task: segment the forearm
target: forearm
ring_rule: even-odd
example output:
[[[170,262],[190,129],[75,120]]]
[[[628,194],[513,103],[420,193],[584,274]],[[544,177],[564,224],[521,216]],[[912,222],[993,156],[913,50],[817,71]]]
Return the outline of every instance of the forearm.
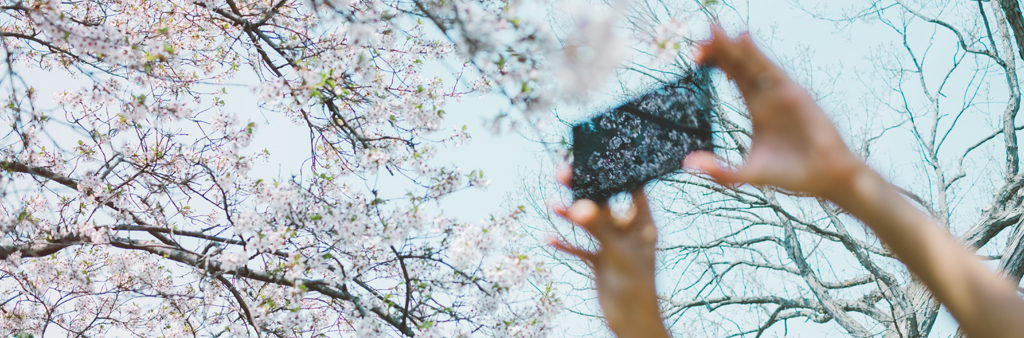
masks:
[[[609,326],[618,338],[668,338],[670,337],[664,325],[660,313],[656,307],[651,311],[647,310],[632,314],[628,320],[615,324],[609,321]]]
[[[951,234],[920,212],[901,196],[893,186],[872,170],[864,166],[845,183],[845,188],[827,197],[869,226],[896,257],[900,259],[916,277],[920,279],[947,308],[958,321],[966,334],[971,337],[996,337],[1016,335],[1024,331],[1024,304],[1017,295],[1015,286],[1007,280],[985,268],[972,252],[954,239]]]
[[[606,278],[604,283],[599,283],[599,299],[610,329],[620,338],[669,338],[662,319],[655,284],[653,278],[654,274],[652,266],[651,271],[644,273],[636,273],[629,276],[617,276],[617,278]],[[623,284],[614,283],[616,279]],[[606,294],[600,294],[603,289]]]

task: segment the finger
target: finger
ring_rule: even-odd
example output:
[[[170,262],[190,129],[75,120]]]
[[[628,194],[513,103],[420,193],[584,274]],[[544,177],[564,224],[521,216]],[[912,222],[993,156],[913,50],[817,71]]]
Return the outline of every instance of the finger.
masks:
[[[712,37],[699,45],[695,55],[695,63],[714,66],[723,70],[729,78],[735,80],[741,91],[746,95],[771,87],[786,80],[786,74],[772,62],[755,44],[749,33],[742,33],[735,39],[731,39],[720,25],[716,23],[711,26]]]
[[[566,220],[569,220],[569,209],[563,206],[559,206],[557,205],[551,208],[554,212]]]
[[[631,224],[647,224],[653,221],[649,207],[649,203],[645,193],[643,187],[639,188],[635,189],[630,192],[632,197],[633,209],[634,214],[630,223]]]
[[[612,214],[610,208],[606,202],[599,204],[587,199],[582,199],[575,202],[567,211],[567,219],[578,224],[586,229],[599,241],[604,242],[607,238],[607,234],[614,228],[615,218]]]
[[[572,166],[567,164],[562,163],[557,170],[556,175],[558,181],[567,187],[572,188]]]
[[[705,151],[695,151],[687,156],[684,160],[683,166],[686,168],[697,170],[706,174],[721,185],[731,185],[748,183],[745,173],[741,170],[732,170],[724,168],[719,162],[713,153]]]
[[[581,199],[572,204],[567,211],[567,218],[576,223],[583,225],[591,225],[597,221],[601,215],[601,208],[594,202],[588,199]]]
[[[552,207],[553,211],[564,219],[569,220],[568,217],[568,210],[565,206],[556,205]]]
[[[698,44],[694,59],[695,63],[703,65],[713,66],[717,66],[717,59],[728,46],[727,44],[731,42],[727,34],[718,22],[711,24],[711,38]]]
[[[594,221],[599,215],[601,211],[593,201],[585,199],[575,202],[569,209],[562,206],[556,206],[552,208],[554,212],[575,225],[583,229],[600,241],[604,238],[603,233],[594,226]]]
[[[788,75],[772,61],[755,44],[749,33],[742,33],[733,44],[733,52],[729,54],[730,58],[727,69],[723,68],[726,73],[735,80],[741,92],[749,99],[751,95],[769,91],[788,81]]]
[[[550,238],[548,243],[558,250],[569,254],[577,257],[589,263],[593,261],[596,257],[596,253],[591,252],[568,244],[561,241],[555,238]]]
[[[658,233],[656,226],[652,223],[647,224],[642,226],[644,227],[640,231],[640,238],[649,243],[653,244],[657,242]]]

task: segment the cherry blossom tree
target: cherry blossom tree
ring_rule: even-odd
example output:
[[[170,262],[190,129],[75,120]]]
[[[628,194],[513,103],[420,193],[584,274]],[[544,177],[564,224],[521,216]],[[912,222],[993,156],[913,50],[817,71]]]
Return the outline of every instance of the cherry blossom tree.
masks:
[[[561,305],[541,262],[510,247],[521,210],[497,212],[488,223],[461,222],[435,209],[436,202],[459,190],[487,186],[487,177],[433,160],[438,149],[470,140],[464,129],[442,130],[446,102],[491,91],[508,101],[508,110],[487,113],[496,123],[539,120],[558,95],[544,60],[560,58],[561,49],[544,22],[527,10],[536,4],[521,1],[173,0],[110,1],[6,0],[0,2],[0,39],[4,58],[0,88],[4,93],[0,147],[0,335],[71,336],[455,336],[482,335],[533,337],[547,333]],[[253,169],[274,162],[274,155],[250,145],[258,137],[289,138],[308,156],[279,177],[255,175]],[[240,86],[257,94],[260,112],[232,113],[232,94]],[[277,115],[308,131],[302,135],[275,135],[277,128],[259,123],[258,113]],[[388,194],[372,187],[375,178],[402,182],[400,192]],[[427,75],[442,61],[458,66],[443,76]],[[51,98],[43,88],[58,88]]]

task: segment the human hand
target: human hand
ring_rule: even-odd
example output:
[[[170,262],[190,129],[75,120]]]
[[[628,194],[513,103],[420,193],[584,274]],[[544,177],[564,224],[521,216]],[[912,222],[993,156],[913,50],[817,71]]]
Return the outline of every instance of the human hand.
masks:
[[[599,302],[603,310],[610,329],[619,337],[668,337],[661,318],[654,281],[655,271],[655,246],[657,239],[657,230],[653,222],[643,189],[639,188],[631,192],[633,205],[627,217],[621,218],[613,215],[607,203],[598,204],[589,200],[579,200],[567,209],[560,206],[554,208],[555,212],[586,231],[600,243],[600,247],[595,253],[554,239],[550,242],[556,248],[579,258],[588,264],[594,272]],[[572,170],[562,170],[558,175],[563,184],[569,186]]]
[[[729,185],[739,184],[770,185],[794,192],[807,193],[829,198],[846,191],[858,175],[870,169],[848,149],[831,121],[816,104],[808,92],[787,76],[784,71],[769,60],[754,44],[749,35],[743,34],[731,40],[718,24],[712,26],[712,38],[699,46],[695,62],[719,67],[735,81],[745,100],[751,116],[753,131],[750,149],[742,166],[734,170],[723,168],[711,152],[695,152],[684,160],[685,166],[703,171],[719,183]]]

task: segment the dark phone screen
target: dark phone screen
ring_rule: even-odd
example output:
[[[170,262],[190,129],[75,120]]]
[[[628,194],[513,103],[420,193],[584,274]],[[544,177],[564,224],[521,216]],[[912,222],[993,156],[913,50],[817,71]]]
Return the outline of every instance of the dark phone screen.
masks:
[[[680,169],[682,161],[686,155],[695,150],[713,150],[711,116],[713,105],[713,89],[707,69],[700,68],[685,74],[676,81],[653,90],[625,104],[597,115],[590,120],[573,126],[573,183],[574,199],[590,199],[600,203],[617,193],[641,187],[649,181]]]

